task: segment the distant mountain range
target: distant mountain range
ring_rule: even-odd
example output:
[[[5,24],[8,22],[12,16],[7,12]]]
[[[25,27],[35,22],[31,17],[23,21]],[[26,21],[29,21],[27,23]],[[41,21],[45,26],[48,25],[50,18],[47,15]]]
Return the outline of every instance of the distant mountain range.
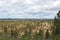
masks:
[[[13,18],[0,18],[0,20],[54,20],[52,19],[25,19]]]

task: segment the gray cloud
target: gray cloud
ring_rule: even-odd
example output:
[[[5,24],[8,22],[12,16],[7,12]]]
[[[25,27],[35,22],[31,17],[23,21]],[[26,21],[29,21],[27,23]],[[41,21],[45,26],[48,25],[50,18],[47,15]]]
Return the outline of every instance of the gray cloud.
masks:
[[[7,15],[8,17],[16,17],[16,18],[39,18],[42,17],[42,18],[48,18],[49,17],[49,18],[53,18],[56,15],[56,13],[58,10],[60,10],[60,0],[0,0],[0,15],[3,15],[4,16],[5,13],[5,18]],[[2,12],[3,14],[1,14]],[[50,17],[51,15],[52,17]],[[29,16],[27,17],[27,16]],[[42,14],[42,15],[41,14]],[[41,15],[41,16],[40,15]],[[49,15],[49,16],[48,16]]]

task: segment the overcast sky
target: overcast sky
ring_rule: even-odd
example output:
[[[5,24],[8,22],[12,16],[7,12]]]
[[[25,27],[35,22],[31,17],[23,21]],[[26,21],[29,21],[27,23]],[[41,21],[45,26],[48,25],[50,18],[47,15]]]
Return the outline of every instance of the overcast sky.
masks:
[[[53,19],[58,11],[60,10],[60,0],[0,0],[0,18],[23,18],[34,19],[32,18],[37,19]]]

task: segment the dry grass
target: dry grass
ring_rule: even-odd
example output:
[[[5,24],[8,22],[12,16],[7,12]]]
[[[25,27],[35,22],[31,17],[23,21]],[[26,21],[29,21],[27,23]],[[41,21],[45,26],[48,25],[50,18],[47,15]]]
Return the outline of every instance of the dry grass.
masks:
[[[9,34],[11,29],[20,31],[17,33],[21,36],[25,34],[25,31],[29,31],[31,28],[31,34],[32,32],[34,35],[35,32],[39,33],[39,30],[42,30],[44,33],[45,34],[48,28],[50,35],[52,32],[52,30],[53,22],[43,21],[44,22],[38,21],[0,21],[0,32],[3,32],[4,31],[4,27],[6,27],[8,32],[9,32]]]

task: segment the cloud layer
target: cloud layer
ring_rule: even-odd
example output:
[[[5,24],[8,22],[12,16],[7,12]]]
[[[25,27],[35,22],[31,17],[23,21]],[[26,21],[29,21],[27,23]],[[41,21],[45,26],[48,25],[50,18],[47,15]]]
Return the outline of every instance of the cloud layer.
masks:
[[[49,19],[54,18],[58,10],[59,12],[60,8],[60,0],[0,0],[0,18],[30,18],[34,19],[32,18],[39,19],[47,19],[48,18]]]

